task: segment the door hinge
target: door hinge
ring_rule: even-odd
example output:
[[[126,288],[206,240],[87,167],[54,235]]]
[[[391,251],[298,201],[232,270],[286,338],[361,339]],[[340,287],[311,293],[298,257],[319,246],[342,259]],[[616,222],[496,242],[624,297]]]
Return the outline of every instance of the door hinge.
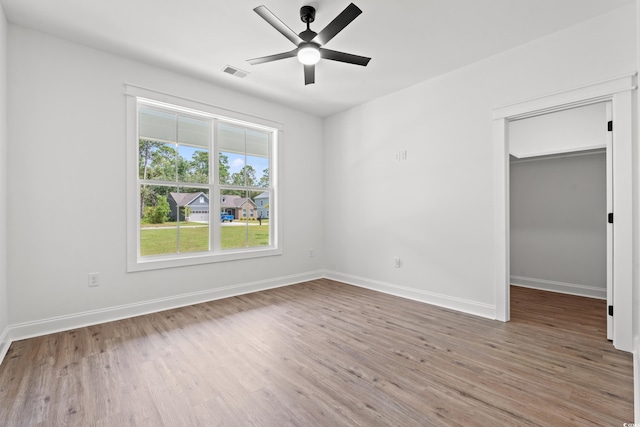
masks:
[[[613,305],[609,305],[608,308],[608,314],[609,316],[613,316]]]
[[[613,121],[608,121],[607,128],[608,131],[613,131]]]
[[[609,213],[608,216],[608,223],[614,224],[613,223],[613,213]]]

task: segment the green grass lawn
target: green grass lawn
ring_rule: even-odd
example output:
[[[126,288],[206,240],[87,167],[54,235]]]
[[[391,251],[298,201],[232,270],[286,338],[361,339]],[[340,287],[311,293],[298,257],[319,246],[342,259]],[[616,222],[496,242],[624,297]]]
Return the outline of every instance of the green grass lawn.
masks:
[[[254,225],[246,227],[240,226],[221,226],[221,249],[267,246],[269,242],[269,228],[263,221],[263,226]],[[140,251],[143,256],[177,253],[177,242],[178,230],[173,222],[173,227],[141,228]],[[204,251],[209,250],[209,227],[203,223],[203,227],[189,228],[180,227],[180,253],[186,253]],[[188,225],[195,225],[193,222]]]
[[[141,224],[141,228],[165,228],[176,227],[176,222],[174,221],[168,221],[161,224],[149,224],[143,223]],[[204,223],[200,223],[192,222],[181,221],[179,226],[203,226],[208,227],[208,224]]]

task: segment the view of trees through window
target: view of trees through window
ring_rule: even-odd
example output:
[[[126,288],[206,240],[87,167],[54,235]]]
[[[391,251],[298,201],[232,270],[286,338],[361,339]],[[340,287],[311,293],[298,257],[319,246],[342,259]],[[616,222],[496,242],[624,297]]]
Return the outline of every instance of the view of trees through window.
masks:
[[[271,135],[270,131],[229,123],[206,117],[193,117],[179,112],[140,105],[138,120],[138,133],[139,241],[140,256],[147,256],[269,246],[270,242],[269,217],[269,201],[274,193],[270,187],[270,153]],[[211,221],[219,221],[219,227],[211,228]],[[217,164],[217,174],[213,173],[213,166]],[[212,139],[213,129],[217,129],[216,136]]]

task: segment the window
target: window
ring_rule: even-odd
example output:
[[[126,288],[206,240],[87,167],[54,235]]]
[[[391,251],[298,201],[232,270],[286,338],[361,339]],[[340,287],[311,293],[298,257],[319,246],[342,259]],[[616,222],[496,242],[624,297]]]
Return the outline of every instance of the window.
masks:
[[[255,204],[255,197],[266,193],[277,199],[276,175],[278,138],[281,126],[264,120],[246,121],[235,113],[224,116],[216,107],[175,98],[173,103],[155,101],[147,95],[155,95],[164,100],[171,97],[154,93],[145,89],[127,86],[129,119],[128,138],[129,175],[128,208],[128,271],[135,271],[280,254],[277,222],[273,220],[275,208],[270,206],[272,220],[258,224],[248,219],[246,206]],[[225,219],[218,213],[231,212],[242,208],[242,221]]]

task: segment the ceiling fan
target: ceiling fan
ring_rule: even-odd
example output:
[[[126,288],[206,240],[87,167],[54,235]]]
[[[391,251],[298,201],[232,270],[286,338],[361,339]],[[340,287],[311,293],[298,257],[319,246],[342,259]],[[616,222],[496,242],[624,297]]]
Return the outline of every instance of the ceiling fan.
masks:
[[[366,66],[371,58],[351,54],[327,49],[322,46],[327,43],[363,12],[355,4],[351,3],[332,21],[319,33],[312,31],[309,26],[315,19],[315,8],[311,6],[303,6],[300,10],[300,18],[308,27],[298,35],[263,5],[257,7],[253,10],[294,44],[296,48],[291,51],[247,60],[250,64],[254,65],[288,58],[297,56],[298,60],[304,65],[304,73],[305,85],[315,83],[315,65],[321,58],[358,65]]]

